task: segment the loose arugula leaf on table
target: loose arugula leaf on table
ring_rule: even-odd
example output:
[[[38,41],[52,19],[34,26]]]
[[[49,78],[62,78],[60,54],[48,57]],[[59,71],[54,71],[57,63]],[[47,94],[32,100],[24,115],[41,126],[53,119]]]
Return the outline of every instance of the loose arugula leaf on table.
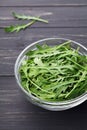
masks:
[[[28,51],[26,55],[27,59],[23,61],[19,71],[21,79],[22,86],[29,92],[33,95],[43,100],[48,101],[62,101],[71,99],[76,97],[87,91],[87,56],[85,56],[79,53],[79,49],[77,48],[76,50],[72,48],[71,47],[70,43],[72,42],[70,41],[68,41],[64,43],[56,46],[48,46],[47,44],[41,45],[43,46],[37,45],[36,47],[38,48],[35,50]]]
[[[13,31],[19,32],[21,30],[27,29],[26,28],[31,26],[33,24],[38,21],[39,22],[48,23],[48,21],[40,18],[41,17],[36,17],[23,15],[20,15],[14,12],[12,13],[13,15],[13,17],[18,19],[25,20],[31,20],[29,23],[20,25],[13,25],[9,26],[4,29],[6,33],[7,32],[15,32]]]
[[[31,24],[35,23],[35,21],[31,21],[30,23],[21,25],[17,25],[13,26],[13,25],[5,28],[5,31],[8,32],[14,32],[14,31],[18,32],[23,29],[23,30],[27,28],[27,27],[33,25]]]
[[[48,23],[48,21],[40,18],[40,17],[29,16],[17,14],[17,13],[14,12],[12,13],[14,17],[15,18],[23,20],[33,20],[41,22]]]

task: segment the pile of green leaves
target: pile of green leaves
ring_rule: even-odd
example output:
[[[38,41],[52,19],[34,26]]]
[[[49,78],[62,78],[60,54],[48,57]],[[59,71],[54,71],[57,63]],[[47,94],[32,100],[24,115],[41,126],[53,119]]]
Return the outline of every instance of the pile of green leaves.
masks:
[[[83,55],[79,53],[79,48],[75,49],[71,48],[70,41],[68,41],[66,42],[56,46],[49,46],[46,44],[42,45],[36,45],[37,49],[29,51],[26,55],[27,58],[26,59],[22,61],[22,65],[21,65],[19,70],[21,79],[21,83],[25,90],[32,94],[33,95],[43,100],[48,101],[62,101],[72,99],[79,96],[80,95],[87,91],[87,56]]]

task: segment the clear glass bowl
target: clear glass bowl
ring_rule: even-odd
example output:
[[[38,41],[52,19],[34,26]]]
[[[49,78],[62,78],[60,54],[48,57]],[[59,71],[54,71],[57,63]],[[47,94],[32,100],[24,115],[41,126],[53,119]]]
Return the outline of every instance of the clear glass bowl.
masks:
[[[43,39],[33,43],[28,46],[21,52],[16,61],[14,70],[16,79],[19,86],[22,91],[28,100],[34,104],[39,106],[48,110],[57,111],[59,111],[69,109],[78,105],[84,102],[87,98],[87,93],[85,93],[78,97],[71,100],[64,101],[58,102],[50,102],[44,101],[32,95],[25,90],[22,86],[20,80],[20,76],[18,71],[22,61],[25,57],[25,54],[30,50],[35,49],[36,44],[44,45],[42,44],[46,43],[51,46],[57,45],[62,43],[68,40],[69,40],[69,39],[61,38],[46,38],[48,39]],[[72,48],[76,49],[78,45],[80,48],[80,53],[84,54],[82,55],[87,55],[87,48],[82,45],[81,44],[74,41],[70,40],[71,42],[71,44]]]

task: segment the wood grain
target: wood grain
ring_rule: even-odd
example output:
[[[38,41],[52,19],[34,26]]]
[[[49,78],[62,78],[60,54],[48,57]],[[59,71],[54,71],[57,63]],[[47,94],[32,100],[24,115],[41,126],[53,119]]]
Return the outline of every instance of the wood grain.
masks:
[[[0,2],[0,6],[65,6],[63,5],[67,6],[71,6],[69,5],[73,6],[86,5],[87,5],[87,1],[85,0],[72,0],[74,1],[70,0],[52,0],[54,1],[50,0],[20,0],[22,1],[18,0],[13,1],[15,0],[3,0]]]
[[[12,15],[12,12],[16,12],[20,14],[31,15],[36,16],[40,16],[45,19],[49,21],[49,23],[47,24],[39,22],[35,23],[32,27],[39,27],[37,28],[46,27],[44,28],[49,27],[76,27],[76,28],[79,27],[87,27],[87,16],[86,18],[87,12],[87,7],[80,7],[82,8],[78,7],[58,7],[52,8],[54,7],[47,7],[49,8],[45,7],[41,8],[42,7],[19,7],[21,8],[13,7],[1,7],[0,10],[0,26],[1,28],[4,27],[11,25],[21,24],[30,22],[25,20],[25,21],[14,19]]]

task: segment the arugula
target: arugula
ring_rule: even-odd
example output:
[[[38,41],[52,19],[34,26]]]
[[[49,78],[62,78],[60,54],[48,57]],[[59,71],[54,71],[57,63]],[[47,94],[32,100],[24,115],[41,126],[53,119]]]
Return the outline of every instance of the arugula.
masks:
[[[48,21],[40,18],[38,17],[28,16],[24,15],[20,15],[14,12],[12,12],[12,13],[14,17],[15,18],[25,20],[33,20],[41,22],[48,23]]]
[[[24,15],[20,15],[14,12],[12,14],[14,18],[16,18],[20,20],[20,19],[23,20],[31,20],[29,23],[20,25],[12,25],[5,28],[5,32],[15,32],[13,31],[20,32],[18,31],[23,30],[26,29],[29,25],[29,27],[33,24],[38,21],[39,22],[48,23],[48,21],[40,18],[38,17],[28,16]]]
[[[13,26],[13,25],[5,28],[5,31],[8,32],[14,32],[14,31],[18,32],[23,29],[23,30],[27,28],[27,27],[33,25],[31,24],[35,23],[35,21],[31,21],[30,23],[26,24]]]
[[[49,46],[46,44],[42,45],[42,46],[38,44],[36,47],[37,48],[36,50],[32,50],[28,52],[27,51],[26,57],[28,57],[24,60],[23,60],[19,70],[20,75],[21,79],[21,83],[24,88],[27,91],[33,95],[43,100],[48,101],[62,101],[71,99],[77,97],[87,91],[87,56],[79,53],[79,48],[76,49],[76,50],[72,48],[70,44],[71,42],[72,41],[68,41],[64,43],[56,46]]]

